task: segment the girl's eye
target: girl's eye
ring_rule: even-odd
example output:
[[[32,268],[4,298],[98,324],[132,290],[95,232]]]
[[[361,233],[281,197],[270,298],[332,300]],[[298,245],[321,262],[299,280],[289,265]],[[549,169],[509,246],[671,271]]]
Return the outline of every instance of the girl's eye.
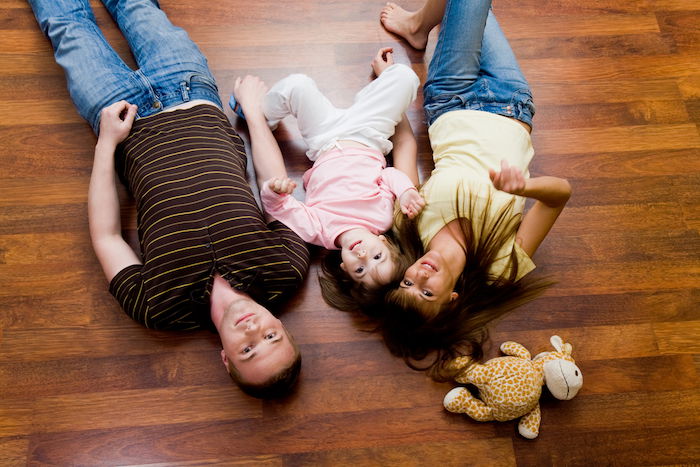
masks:
[[[373,259],[375,260],[379,260],[380,259],[382,254],[381,253],[377,253],[379,254],[375,255]]]
[[[427,290],[425,290],[424,289],[423,294],[428,297],[432,297],[433,295],[433,293]]]
[[[357,272],[358,274],[363,272],[364,271],[364,267],[359,267],[355,270],[356,274]]]
[[[241,353],[245,354],[251,352],[253,348],[253,347],[249,345],[243,348]]]
[[[265,335],[265,339],[270,340],[276,337],[276,332],[270,332]]]

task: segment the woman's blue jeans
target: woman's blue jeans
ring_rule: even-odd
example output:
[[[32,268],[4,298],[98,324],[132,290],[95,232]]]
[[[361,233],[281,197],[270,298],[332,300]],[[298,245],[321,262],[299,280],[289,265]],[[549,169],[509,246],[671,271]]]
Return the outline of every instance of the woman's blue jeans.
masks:
[[[480,110],[515,118],[531,126],[535,110],[529,86],[505,37],[491,9],[491,0],[449,0],[446,5],[438,40],[429,68],[424,90],[424,108],[429,126],[444,112],[463,109]]]
[[[100,110],[116,101],[125,100],[138,106],[138,117],[149,116],[170,107],[195,99],[205,99],[222,107],[215,81],[208,67],[206,58],[183,29],[174,26],[160,9],[156,0],[102,0],[105,6],[115,20],[129,44],[138,67],[136,71],[128,67],[108,43],[98,27],[88,0],[29,0],[40,27],[52,42],[56,62],[64,68],[70,95],[81,116],[89,122],[96,134],[99,133]]]

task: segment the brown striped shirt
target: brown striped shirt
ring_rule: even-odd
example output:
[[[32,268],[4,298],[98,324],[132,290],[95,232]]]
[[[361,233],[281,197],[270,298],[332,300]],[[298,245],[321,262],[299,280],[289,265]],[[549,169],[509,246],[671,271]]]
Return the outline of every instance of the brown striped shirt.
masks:
[[[186,109],[163,113],[135,121],[129,137],[122,143],[116,169],[136,200],[138,229],[143,265],[132,265],[119,272],[110,283],[110,291],[132,318],[150,328],[187,330],[210,326],[209,298],[216,271],[236,289],[245,292],[262,305],[269,306],[299,287],[307,272],[309,257],[305,243],[287,227],[276,221],[266,225],[246,178],[246,157],[244,143],[231,126],[225,114],[215,106],[201,105]]]

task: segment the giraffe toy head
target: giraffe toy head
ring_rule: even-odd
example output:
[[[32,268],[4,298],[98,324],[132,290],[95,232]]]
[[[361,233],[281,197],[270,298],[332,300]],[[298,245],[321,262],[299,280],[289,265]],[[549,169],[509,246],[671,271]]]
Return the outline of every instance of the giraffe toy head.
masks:
[[[539,354],[533,359],[525,347],[515,342],[504,342],[500,348],[505,356],[492,359],[482,364],[474,362],[467,357],[459,357],[451,363],[452,368],[458,372],[455,379],[458,383],[471,384],[479,389],[479,397],[474,397],[466,387],[453,388],[445,397],[443,403],[448,412],[463,413],[478,421],[504,421],[520,418],[518,429],[520,434],[529,439],[537,437],[541,418],[539,403],[542,387],[545,383],[556,399],[569,400],[576,395],[582,384],[582,374],[571,355],[572,347],[558,336],[553,336],[550,340],[555,350]]]
[[[559,336],[552,336],[550,341],[556,350],[555,352],[547,352],[539,354],[535,357],[534,361],[543,360],[544,381],[547,387],[553,396],[560,400],[570,400],[577,394],[582,385],[583,381],[582,373],[575,363],[571,356],[572,348],[571,344],[564,343]]]

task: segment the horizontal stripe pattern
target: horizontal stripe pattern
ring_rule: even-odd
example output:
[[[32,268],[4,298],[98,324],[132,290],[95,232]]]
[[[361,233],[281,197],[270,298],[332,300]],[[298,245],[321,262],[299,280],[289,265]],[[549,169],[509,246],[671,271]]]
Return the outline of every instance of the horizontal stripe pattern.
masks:
[[[120,147],[116,169],[136,200],[138,229],[143,265],[132,265],[119,272],[110,283],[110,290],[128,315],[149,328],[187,330],[210,326],[208,302],[214,273],[219,272],[233,287],[247,293],[264,306],[270,306],[299,287],[306,274],[310,257],[305,243],[287,227],[276,221],[266,225],[246,177],[246,156],[244,143],[231,126],[225,114],[213,106],[201,105],[192,108],[163,113],[136,121],[129,136]]]

